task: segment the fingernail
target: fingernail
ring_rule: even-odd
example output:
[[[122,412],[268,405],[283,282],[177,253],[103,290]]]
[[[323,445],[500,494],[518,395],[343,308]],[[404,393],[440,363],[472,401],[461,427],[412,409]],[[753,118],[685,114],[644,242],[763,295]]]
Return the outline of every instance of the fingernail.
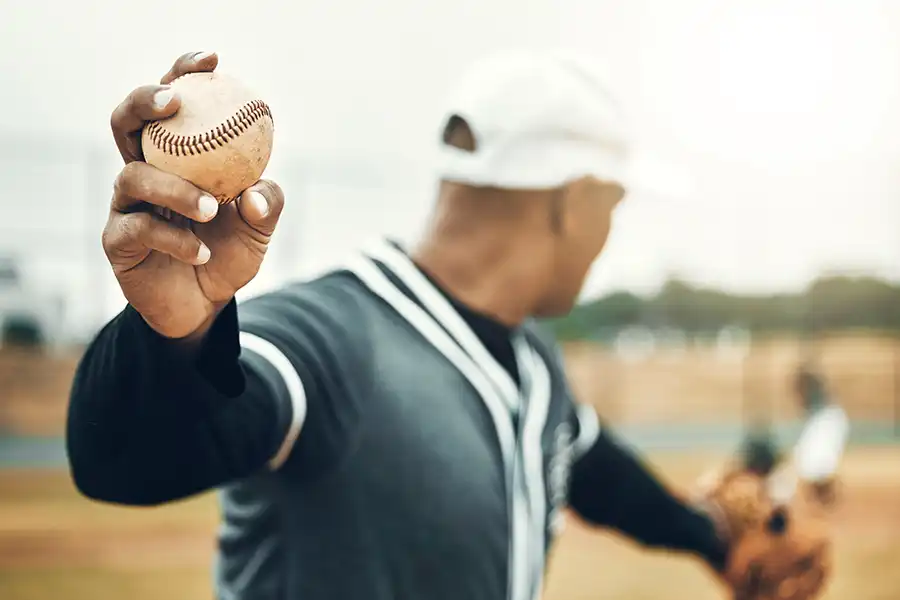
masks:
[[[211,52],[197,52],[191,59],[195,62],[199,62],[213,55],[215,53]]]
[[[166,108],[173,99],[175,92],[169,88],[164,88],[155,93],[153,97],[153,105],[156,110],[162,110]]]
[[[198,204],[198,210],[200,214],[201,220],[206,221],[210,220],[216,216],[219,206],[217,200],[210,195],[206,194],[202,194],[199,199]]]
[[[258,213],[260,217],[265,217],[268,212],[268,204],[266,198],[261,193],[253,191],[248,192],[248,199]]]
[[[197,264],[201,265],[207,263],[211,256],[211,251],[206,245],[201,242],[197,255]]]

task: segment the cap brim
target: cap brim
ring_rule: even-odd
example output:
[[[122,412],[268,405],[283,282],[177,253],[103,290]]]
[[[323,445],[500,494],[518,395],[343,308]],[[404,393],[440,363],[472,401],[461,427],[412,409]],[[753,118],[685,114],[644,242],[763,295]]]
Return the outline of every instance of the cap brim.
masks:
[[[621,182],[630,195],[663,200],[676,201],[688,200],[696,195],[696,183],[689,169],[672,162],[659,160],[645,155],[630,158],[622,174]]]
[[[566,140],[521,142],[500,147],[487,148],[471,153],[451,147],[441,147],[437,172],[440,179],[481,187],[529,190],[554,189],[585,176],[592,176],[601,180],[619,183],[632,195],[672,200],[684,200],[694,196],[695,184],[689,170],[673,163],[654,159],[648,156],[626,157],[620,149],[600,147],[577,140]]]
[[[450,147],[443,147],[440,152],[438,174],[441,179],[475,186],[527,190],[554,189],[585,176],[593,176],[599,179],[618,182],[624,185],[628,177],[624,153],[617,149],[600,147],[577,140],[537,140],[480,149],[474,152],[469,152]]]

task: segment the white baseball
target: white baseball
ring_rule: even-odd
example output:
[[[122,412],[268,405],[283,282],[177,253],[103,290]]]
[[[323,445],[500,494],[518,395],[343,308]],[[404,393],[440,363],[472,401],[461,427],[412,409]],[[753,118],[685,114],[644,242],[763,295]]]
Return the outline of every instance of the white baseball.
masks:
[[[211,194],[222,204],[233,201],[242,192],[260,179],[268,163],[272,150],[274,126],[269,106],[255,94],[233,78],[216,73],[191,73],[172,81],[171,87],[181,99],[180,109],[172,117],[147,123],[142,131],[142,148],[146,162],[162,170],[178,175]]]

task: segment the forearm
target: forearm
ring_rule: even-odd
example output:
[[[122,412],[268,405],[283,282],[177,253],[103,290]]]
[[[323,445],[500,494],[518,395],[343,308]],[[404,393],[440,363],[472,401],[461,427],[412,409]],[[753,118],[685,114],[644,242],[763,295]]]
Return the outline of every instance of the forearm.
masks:
[[[727,546],[719,537],[714,523],[706,514],[673,495],[637,457],[612,439],[609,433],[603,432],[590,450],[574,464],[570,492],[570,503],[573,509],[588,522],[617,530],[645,546],[687,552],[703,557],[714,569],[721,570],[726,560]]]
[[[205,344],[209,351],[189,352],[156,335],[130,307],[105,327],[85,353],[73,383],[68,419],[67,444],[73,479],[82,492],[95,499],[128,504],[154,504],[188,496],[253,472],[270,457],[279,426],[279,417],[256,374],[246,374],[240,365],[236,314],[233,304],[221,315],[220,322],[210,330]]]

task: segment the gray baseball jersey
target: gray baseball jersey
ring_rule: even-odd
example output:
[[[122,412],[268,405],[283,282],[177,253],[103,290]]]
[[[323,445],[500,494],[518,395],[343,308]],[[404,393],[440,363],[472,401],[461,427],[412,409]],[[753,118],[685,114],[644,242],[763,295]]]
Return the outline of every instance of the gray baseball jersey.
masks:
[[[542,589],[546,555],[561,519],[570,467],[575,456],[589,446],[599,430],[594,412],[575,408],[556,348],[531,323],[514,332],[513,347],[519,383],[500,365],[452,304],[395,245],[383,242],[351,260],[347,268],[243,303],[239,310],[243,365],[264,380],[283,408],[283,440],[265,472],[230,484],[221,490],[222,524],[216,571],[217,596],[222,600],[349,600],[358,599],[535,600]],[[314,344],[316,366],[299,344]]]

